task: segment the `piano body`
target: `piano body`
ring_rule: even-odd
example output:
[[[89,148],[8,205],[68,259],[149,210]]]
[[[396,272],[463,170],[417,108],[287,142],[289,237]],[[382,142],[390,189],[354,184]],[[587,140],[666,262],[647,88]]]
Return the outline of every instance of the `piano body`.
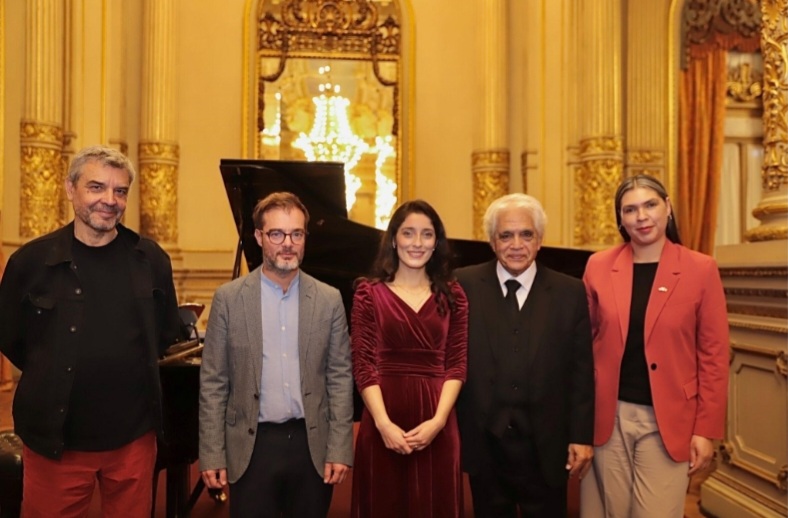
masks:
[[[232,278],[240,276],[242,252],[250,272],[262,263],[262,252],[254,237],[253,210],[258,201],[273,192],[288,191],[297,194],[310,212],[307,243],[302,269],[320,280],[337,288],[341,292],[348,316],[353,295],[352,288],[354,280],[369,273],[383,231],[349,220],[345,206],[344,170],[342,163],[329,163],[233,159],[223,159],[219,165],[239,238]],[[183,356],[162,366],[162,382],[167,411],[166,422],[170,424],[170,442],[160,447],[159,466],[167,469],[167,517],[187,516],[202,488],[201,481],[189,497],[189,465],[198,458],[198,432],[197,423],[199,376],[199,359]],[[577,277],[581,277],[590,251],[543,247],[539,250],[539,261],[547,266]],[[492,259],[494,255],[488,243],[481,241],[450,239],[455,267],[477,264]],[[356,417],[360,416],[361,400],[356,397]]]

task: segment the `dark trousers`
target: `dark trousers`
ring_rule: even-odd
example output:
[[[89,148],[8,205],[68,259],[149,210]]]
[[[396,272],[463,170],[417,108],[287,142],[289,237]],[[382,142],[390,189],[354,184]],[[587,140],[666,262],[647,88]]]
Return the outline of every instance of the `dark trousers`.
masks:
[[[230,485],[230,518],[277,518],[284,517],[323,518],[327,515],[334,487],[323,483],[323,478],[317,472],[310,456],[304,419],[298,419],[279,424],[259,423],[253,451],[248,468],[237,482]]]
[[[544,481],[534,442],[530,436],[520,435],[515,430],[508,430],[501,439],[488,434],[486,441],[487,458],[480,471],[469,477],[475,518],[566,518],[566,483],[559,487],[551,487]]]

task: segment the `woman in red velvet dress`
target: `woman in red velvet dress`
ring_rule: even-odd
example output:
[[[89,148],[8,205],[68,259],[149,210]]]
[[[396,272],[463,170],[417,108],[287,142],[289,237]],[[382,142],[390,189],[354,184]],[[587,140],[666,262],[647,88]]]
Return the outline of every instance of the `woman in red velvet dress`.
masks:
[[[467,300],[459,284],[451,280],[449,266],[449,248],[443,224],[434,209],[424,201],[416,200],[404,203],[396,210],[382,239],[372,277],[358,282],[351,314],[351,339],[355,380],[365,404],[358,435],[353,473],[352,516],[366,518],[405,517],[456,517],[462,515],[462,479],[460,465],[459,434],[453,407],[466,375],[467,331]]]

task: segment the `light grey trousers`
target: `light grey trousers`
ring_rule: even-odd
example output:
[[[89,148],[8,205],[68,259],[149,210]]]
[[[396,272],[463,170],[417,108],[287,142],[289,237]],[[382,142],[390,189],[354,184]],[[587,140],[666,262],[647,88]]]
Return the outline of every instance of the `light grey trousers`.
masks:
[[[670,458],[661,439],[652,407],[619,401],[613,433],[607,443],[594,449],[593,467],[581,482],[581,518],[683,518],[686,492],[689,484],[688,462],[675,462]]]

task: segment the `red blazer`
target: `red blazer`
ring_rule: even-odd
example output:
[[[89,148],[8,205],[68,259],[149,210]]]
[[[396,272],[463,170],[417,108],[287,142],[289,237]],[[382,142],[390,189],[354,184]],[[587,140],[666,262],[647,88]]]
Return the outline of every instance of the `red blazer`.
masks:
[[[660,434],[671,458],[679,463],[689,459],[691,435],[720,439],[724,434],[729,362],[729,337],[726,303],[717,265],[712,258],[668,241],[663,248],[646,312],[645,325],[645,350],[655,415]],[[592,325],[596,391],[594,445],[604,445],[611,436],[615,418],[621,364],[628,331],[633,277],[633,256],[631,247],[628,243],[595,254],[589,259],[584,276]]]

